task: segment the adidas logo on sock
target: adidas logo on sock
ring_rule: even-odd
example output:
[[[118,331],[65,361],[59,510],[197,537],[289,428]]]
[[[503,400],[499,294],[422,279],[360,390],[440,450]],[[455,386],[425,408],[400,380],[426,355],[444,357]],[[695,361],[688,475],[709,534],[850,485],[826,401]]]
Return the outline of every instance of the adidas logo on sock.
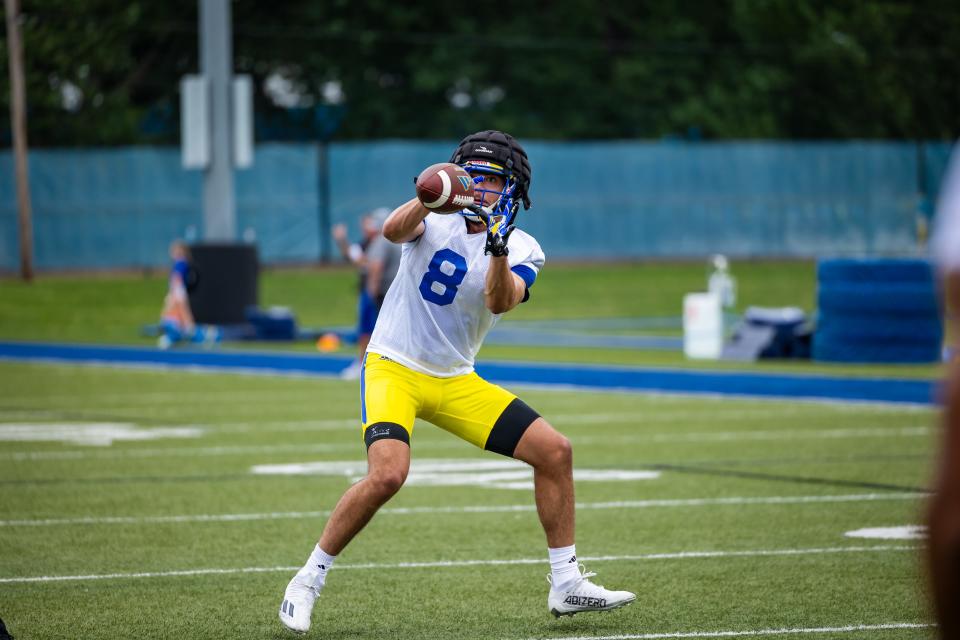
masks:
[[[318,564],[319,569],[323,570],[327,570],[326,566],[321,564]]]
[[[577,562],[577,558],[574,554],[568,562],[568,564]]]

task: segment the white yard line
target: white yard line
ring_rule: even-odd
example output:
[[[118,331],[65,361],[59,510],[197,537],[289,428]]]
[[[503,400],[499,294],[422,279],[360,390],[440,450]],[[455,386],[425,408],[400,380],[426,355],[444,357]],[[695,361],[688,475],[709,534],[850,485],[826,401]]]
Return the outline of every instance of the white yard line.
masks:
[[[843,494],[837,495],[736,497],[646,500],[580,503],[575,506],[579,510],[627,509],[762,505],[789,505],[899,501],[917,501],[924,498],[924,494],[904,493]],[[201,522],[233,522],[286,519],[320,518],[329,516],[330,510],[248,513],[175,515],[161,516],[126,516],[47,519],[0,520],[0,527],[25,526],[33,527],[46,526],[122,524],[171,524]],[[400,515],[535,512],[535,505],[529,504],[513,505],[486,505],[443,507],[384,507],[377,514]]]
[[[93,450],[14,452],[0,455],[0,460],[23,461],[54,460],[113,459],[165,457],[208,457],[238,455],[278,454],[287,453],[323,453],[349,451],[362,452],[363,444],[358,435],[355,443],[285,445],[190,447],[147,448],[103,451]]]
[[[659,640],[693,638],[717,638],[740,637],[773,636],[808,634],[848,633],[855,632],[895,630],[924,629],[934,628],[936,625],[924,623],[904,623],[897,622],[878,624],[861,624],[831,627],[775,628],[752,630],[700,631],[635,634],[625,634],[606,636],[571,636],[552,638],[548,640]]]
[[[209,405],[213,401],[223,401],[231,403],[237,400],[253,401],[256,396],[264,396],[269,400],[284,396],[290,395],[302,398],[307,396],[308,392],[301,388],[292,388],[286,385],[277,385],[276,388],[251,387],[240,390],[234,387],[215,389],[192,389],[188,388],[172,391],[155,391],[133,390],[126,392],[102,392],[95,395],[96,402],[100,405],[115,402],[123,403],[128,402],[132,403],[151,402],[163,403],[156,406],[167,406],[193,402]],[[0,407],[7,403],[15,405],[22,403],[63,403],[68,405],[91,400],[91,395],[79,393],[75,394],[51,393],[49,394],[30,394],[20,395],[14,398],[0,399]]]
[[[887,402],[880,400],[828,399],[813,397],[780,396],[672,391],[657,391],[629,388],[602,388],[565,384],[540,384],[500,380],[499,384],[520,390],[531,390],[563,393],[578,392],[640,396],[649,399],[679,400],[688,399],[699,400],[788,403],[792,405],[855,406],[869,408],[889,408],[893,410],[908,410],[931,411],[934,407],[926,403]],[[67,368],[90,366],[121,371],[174,372],[180,375],[186,374],[203,375],[215,374],[296,379],[312,381],[321,380],[337,380],[337,373],[322,374],[283,369],[261,368],[242,368],[192,365],[186,366],[169,363],[123,363],[106,360],[71,360],[53,357],[31,358],[27,360],[15,357],[0,356],[0,363],[7,362],[21,364],[49,364]],[[715,370],[708,373],[735,375],[742,372],[735,370]],[[688,372],[697,370],[662,368],[666,372]],[[819,377],[815,375],[802,377]],[[782,372],[785,376],[791,373]]]
[[[556,412],[546,416],[552,422],[559,424],[591,424],[613,422],[653,424],[662,423],[673,423],[700,420],[708,417],[712,420],[744,420],[774,418],[781,419],[785,416],[809,416],[812,410],[821,407],[791,406],[726,407],[712,403],[693,409],[686,407],[666,408],[642,404],[629,410],[606,412]],[[0,420],[10,416],[54,416],[77,411],[77,403],[90,402],[91,396],[77,396],[76,402],[65,403],[63,407],[51,408],[49,399],[41,397],[33,399],[16,398],[6,407],[0,399]],[[243,422],[212,425],[222,429],[246,431],[253,427],[259,428],[275,425],[302,425],[307,430],[320,425],[333,427],[359,424],[358,415],[349,418],[284,421]],[[154,414],[159,411],[172,415],[182,414],[172,404],[152,405],[136,402],[137,398],[128,398],[133,404],[126,406],[111,406],[102,403],[98,404],[96,411],[113,414],[135,415]],[[234,407],[249,401],[249,397],[244,392],[233,399],[228,397],[207,399],[203,404],[208,408],[215,401],[229,407]],[[845,405],[827,406],[831,410],[824,413],[851,413],[850,407]],[[31,409],[20,406],[24,402],[34,402],[44,404],[44,408]],[[306,400],[302,405],[308,409],[314,404]],[[256,403],[263,407],[264,401],[257,398]],[[917,413],[914,409],[903,413]],[[857,407],[859,413],[865,410]]]
[[[579,558],[585,562],[640,561],[732,558],[757,557],[796,556],[834,554],[917,551],[920,547],[883,545],[875,546],[791,549],[725,551],[693,551],[631,555],[617,555],[586,557]],[[295,572],[300,566],[276,567],[213,568],[166,571],[99,574],[16,577],[0,577],[0,584],[45,583],[54,582],[175,577],[252,573]],[[545,558],[534,558],[469,560],[449,561],[351,564],[340,564],[333,566],[334,570],[381,570],[435,568],[452,568],[482,566],[500,566],[546,564]]]
[[[308,452],[361,451],[358,422],[354,420],[333,420],[329,421],[306,421],[301,429],[307,431],[320,430],[355,431],[357,435],[356,443],[242,446],[138,448],[103,451],[78,450],[58,451],[32,451],[0,453],[0,460],[22,461],[139,458],[168,456],[175,457],[191,457]],[[574,445],[602,445],[614,443],[652,443],[697,444],[705,442],[731,442],[851,439],[870,438],[921,438],[929,436],[933,430],[929,425],[885,428],[851,428],[808,430],[752,430],[684,433],[659,433],[628,435],[592,436],[570,436]],[[208,431],[248,431],[266,434],[278,430],[259,425],[237,425],[237,428],[223,429],[209,425],[190,425]],[[456,441],[427,442],[416,443],[418,450],[447,449],[463,446]],[[297,423],[280,423],[293,425],[295,430],[301,430]]]
[[[854,400],[805,398],[674,392],[662,392],[627,389],[607,389],[562,385],[536,385],[523,383],[509,386],[518,390],[545,391],[552,394],[572,391],[608,395],[613,394],[640,397],[644,400],[637,408],[617,413],[617,416],[637,418],[654,409],[666,419],[682,420],[685,416],[720,415],[725,418],[757,417],[808,414],[812,411],[822,411],[826,413],[858,413],[866,411],[890,413],[934,414],[938,408],[928,404]],[[96,395],[103,409],[116,412],[141,412],[146,408],[168,409],[173,405],[191,404],[195,400],[208,406],[212,400],[230,405],[243,404],[279,404],[278,398],[288,402],[292,399],[304,398],[302,404],[306,407],[316,406],[316,401],[310,400],[308,392],[298,389],[215,389],[184,396],[179,392],[154,392]],[[73,409],[79,403],[90,402],[90,394],[52,394],[20,396],[9,399],[0,399],[0,413],[6,410],[25,411],[21,405],[27,403],[49,404],[53,402],[64,402],[61,412]],[[691,399],[701,401],[700,408],[692,410],[686,405]],[[314,376],[285,375],[278,371],[282,377],[316,380]],[[123,403],[127,401],[134,403],[129,406],[118,405],[108,406],[112,402]],[[735,402],[758,404],[762,406],[736,406]],[[199,373],[191,368],[179,369],[172,369],[190,373]],[[677,411],[662,411],[664,406],[675,407]],[[250,398],[259,395],[266,396],[267,400]],[[571,414],[570,419],[590,414]],[[159,404],[144,405],[143,400]],[[120,369],[136,368],[121,365]],[[547,416],[557,420],[562,416]],[[171,370],[161,365],[160,370]],[[229,370],[224,373],[237,373]]]

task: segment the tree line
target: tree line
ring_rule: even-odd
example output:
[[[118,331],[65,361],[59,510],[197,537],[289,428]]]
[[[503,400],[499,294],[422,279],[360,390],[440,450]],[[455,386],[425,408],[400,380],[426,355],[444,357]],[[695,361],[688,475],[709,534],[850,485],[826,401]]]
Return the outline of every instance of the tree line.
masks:
[[[392,0],[285,0],[273,3],[233,0],[234,70],[254,76],[258,140],[452,139],[481,128],[500,128],[526,139],[567,140],[598,139],[954,139],[960,132],[960,4],[954,0],[880,1],[777,0],[647,1],[532,0],[520,3],[396,2]],[[29,136],[31,146],[75,146],[177,143],[179,138],[179,78],[199,71],[197,0],[24,0],[22,25],[27,81]],[[9,109],[9,77],[3,71],[0,98],[4,112]],[[1,135],[9,146],[9,126],[4,118]],[[2,65],[7,69],[5,42]]]

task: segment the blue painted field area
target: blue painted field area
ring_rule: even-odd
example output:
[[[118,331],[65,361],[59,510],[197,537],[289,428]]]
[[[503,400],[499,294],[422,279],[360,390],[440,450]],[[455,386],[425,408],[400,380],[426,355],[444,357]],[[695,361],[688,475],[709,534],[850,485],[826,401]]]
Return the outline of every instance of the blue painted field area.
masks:
[[[546,364],[511,362],[484,362],[477,365],[479,375],[497,383],[532,384],[546,386],[569,386],[598,390],[623,390],[645,392],[872,402],[930,405],[936,401],[936,383],[929,380],[862,378],[741,372],[708,372],[691,370],[572,364]],[[112,346],[15,342],[0,342],[0,360],[77,363],[122,366],[158,367],[182,367],[197,370],[231,371],[327,376],[334,376],[350,362],[350,357],[270,352],[187,350],[162,351],[145,348]]]

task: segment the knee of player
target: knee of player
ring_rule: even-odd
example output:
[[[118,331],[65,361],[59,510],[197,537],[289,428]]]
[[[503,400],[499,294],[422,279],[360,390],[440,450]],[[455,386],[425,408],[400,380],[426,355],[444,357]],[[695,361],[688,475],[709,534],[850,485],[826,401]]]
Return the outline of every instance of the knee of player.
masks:
[[[569,439],[559,434],[558,433],[554,450],[554,456],[557,463],[567,466],[572,466],[573,454],[573,448]]]
[[[391,496],[399,491],[406,479],[407,474],[405,470],[401,469],[383,469],[369,475],[368,479],[377,492],[382,495]]]
[[[572,445],[569,439],[555,431],[546,443],[545,441],[542,451],[542,460],[548,466],[552,468],[567,468],[572,467],[573,451]]]

